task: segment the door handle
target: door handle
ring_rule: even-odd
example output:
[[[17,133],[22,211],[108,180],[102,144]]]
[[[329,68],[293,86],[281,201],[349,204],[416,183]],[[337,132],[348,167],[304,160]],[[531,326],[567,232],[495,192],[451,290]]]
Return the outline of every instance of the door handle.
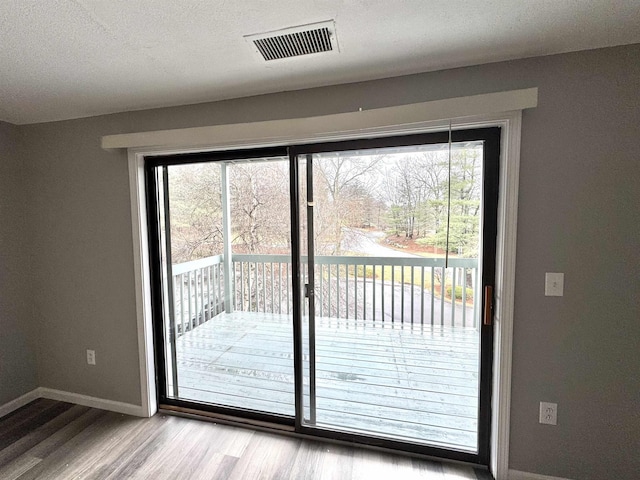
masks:
[[[487,285],[484,292],[484,317],[483,324],[486,326],[491,326],[492,324],[493,295],[493,286]]]

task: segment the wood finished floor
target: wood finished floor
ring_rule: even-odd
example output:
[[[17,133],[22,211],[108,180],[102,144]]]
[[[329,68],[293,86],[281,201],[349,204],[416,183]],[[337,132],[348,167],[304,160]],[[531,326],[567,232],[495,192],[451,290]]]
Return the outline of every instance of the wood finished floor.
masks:
[[[353,447],[335,445],[196,420],[158,414],[149,420],[50,400],[40,399],[0,419],[0,478],[4,480],[49,479],[244,479],[408,479],[451,479],[491,480],[487,472],[468,467],[428,461]]]

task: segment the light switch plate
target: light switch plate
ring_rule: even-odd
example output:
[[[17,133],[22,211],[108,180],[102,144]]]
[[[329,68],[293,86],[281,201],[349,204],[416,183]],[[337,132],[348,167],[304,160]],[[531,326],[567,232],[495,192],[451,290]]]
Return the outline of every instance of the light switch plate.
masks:
[[[564,282],[564,273],[551,273],[547,272],[545,276],[545,296],[563,296]]]

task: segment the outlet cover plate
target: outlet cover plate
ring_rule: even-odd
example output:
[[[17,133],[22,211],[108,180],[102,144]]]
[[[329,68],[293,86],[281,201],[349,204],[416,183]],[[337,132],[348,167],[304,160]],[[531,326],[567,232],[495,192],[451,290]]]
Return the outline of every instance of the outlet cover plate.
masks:
[[[87,349],[86,353],[87,357],[87,364],[92,365],[96,365],[96,363],[95,350],[93,350]]]
[[[539,423],[544,424],[553,425],[557,425],[557,403],[544,402],[540,402],[539,419]]]
[[[563,296],[564,280],[564,273],[545,273],[545,296]]]

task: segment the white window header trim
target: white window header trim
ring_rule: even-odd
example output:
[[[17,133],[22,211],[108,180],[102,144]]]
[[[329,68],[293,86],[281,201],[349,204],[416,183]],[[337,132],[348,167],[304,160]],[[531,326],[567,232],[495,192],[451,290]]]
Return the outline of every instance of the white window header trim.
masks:
[[[128,148],[133,149],[179,148],[196,149],[207,147],[212,149],[291,144],[352,138],[383,131],[388,135],[390,131],[399,130],[423,129],[431,122],[457,119],[515,111],[536,107],[538,100],[538,88],[524,89],[461,97],[383,108],[303,118],[277,120],[133,133],[102,136],[102,149]]]

